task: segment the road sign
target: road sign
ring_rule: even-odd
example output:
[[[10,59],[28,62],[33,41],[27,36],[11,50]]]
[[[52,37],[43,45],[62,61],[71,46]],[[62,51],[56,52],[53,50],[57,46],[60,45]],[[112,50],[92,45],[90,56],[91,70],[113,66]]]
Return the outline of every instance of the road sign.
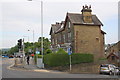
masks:
[[[71,55],[69,57],[70,63],[70,72],[72,68],[71,67],[72,67],[71,62],[71,56],[72,53],[71,48],[68,48],[68,55]]]
[[[72,54],[71,49],[72,48],[68,48],[68,55],[71,55]]]
[[[36,51],[36,54],[40,54],[40,52],[38,51]]]

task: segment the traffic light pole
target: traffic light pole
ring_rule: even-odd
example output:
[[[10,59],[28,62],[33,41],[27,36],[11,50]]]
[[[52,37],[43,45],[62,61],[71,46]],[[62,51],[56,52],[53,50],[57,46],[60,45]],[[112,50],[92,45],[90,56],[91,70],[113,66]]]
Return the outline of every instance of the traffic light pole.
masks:
[[[22,54],[23,52],[23,59],[22,57],[23,61],[23,68],[25,64],[25,58],[24,47],[24,37],[22,41],[23,43],[23,49]]]
[[[24,60],[25,55],[24,52],[24,37],[23,40],[23,52],[22,50],[23,54],[23,62]]]
[[[20,50],[19,48],[19,52],[20,54]]]
[[[71,64],[71,54],[70,57],[70,72],[72,70],[71,67],[72,67]]]

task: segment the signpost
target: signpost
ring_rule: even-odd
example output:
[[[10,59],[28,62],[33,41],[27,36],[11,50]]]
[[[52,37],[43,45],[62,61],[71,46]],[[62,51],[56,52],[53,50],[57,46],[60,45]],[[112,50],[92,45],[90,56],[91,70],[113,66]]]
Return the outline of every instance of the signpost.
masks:
[[[71,63],[71,57],[72,51],[71,53],[71,48],[68,48],[68,54],[70,58],[69,57],[70,61],[70,72],[71,70],[71,66],[72,68]]]
[[[36,51],[36,54],[40,54],[40,51]]]

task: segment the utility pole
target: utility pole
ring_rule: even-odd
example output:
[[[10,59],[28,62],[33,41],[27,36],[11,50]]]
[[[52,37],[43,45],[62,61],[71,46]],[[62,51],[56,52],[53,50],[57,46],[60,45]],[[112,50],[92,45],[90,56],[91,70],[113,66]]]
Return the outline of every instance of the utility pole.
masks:
[[[33,32],[33,53],[35,53],[34,44],[34,29]],[[30,31],[29,29],[28,31]]]
[[[25,56],[24,49],[24,37],[23,40],[23,52],[22,50],[23,54],[23,65],[24,63]]]
[[[42,60],[43,67],[44,69],[43,57],[43,2],[41,0],[41,48]]]
[[[41,9],[40,7],[41,11],[41,48],[42,60],[42,68],[44,68],[43,57],[43,1],[41,1],[40,3],[41,5]],[[27,0],[30,1],[34,1],[32,0]],[[34,35],[34,32],[33,33]],[[33,37],[34,37],[34,36],[33,35]],[[34,40],[33,41],[34,43]]]

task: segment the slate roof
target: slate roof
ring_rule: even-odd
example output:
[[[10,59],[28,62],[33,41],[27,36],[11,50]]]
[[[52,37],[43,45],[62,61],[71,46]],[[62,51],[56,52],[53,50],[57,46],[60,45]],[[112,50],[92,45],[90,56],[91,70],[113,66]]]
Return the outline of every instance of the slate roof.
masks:
[[[55,33],[59,31],[63,30],[63,26],[61,29],[62,24],[64,24],[64,21],[63,21],[60,23],[56,22],[56,24],[51,24],[50,36],[52,32],[52,31],[53,29]]]
[[[92,23],[84,23],[82,14],[76,13],[67,13],[67,15],[70,20],[73,24],[76,24],[87,25],[85,24],[90,25],[99,25],[102,26],[100,25],[104,26],[103,25],[99,19],[98,19],[96,15],[92,15]]]
[[[53,28],[56,34],[57,33],[58,33],[64,30],[68,17],[69,18],[72,24],[75,25],[86,25],[99,26],[103,26],[102,22],[98,19],[96,15],[92,15],[92,23],[86,23],[83,21],[83,17],[82,14],[76,13],[67,13],[65,21],[62,21],[62,22],[58,24],[59,23],[53,24],[52,24],[50,32],[50,36]],[[65,26],[61,28],[60,25],[61,27],[61,23],[65,24],[63,25]],[[103,31],[100,31],[104,34],[107,34]],[[56,26],[56,27],[55,28],[55,26]]]

